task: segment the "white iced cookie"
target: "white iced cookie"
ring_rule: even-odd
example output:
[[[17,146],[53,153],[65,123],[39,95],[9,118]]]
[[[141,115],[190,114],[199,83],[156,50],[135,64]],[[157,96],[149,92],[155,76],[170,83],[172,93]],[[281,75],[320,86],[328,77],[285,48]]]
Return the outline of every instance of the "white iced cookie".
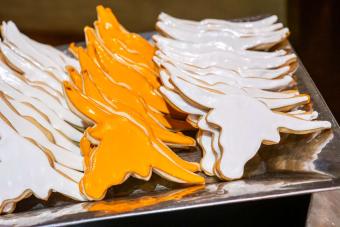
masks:
[[[76,115],[60,103],[52,96],[42,90],[32,86],[30,86],[15,75],[11,71],[4,63],[0,61],[0,79],[16,89],[20,91],[25,95],[39,100],[52,108],[61,118],[70,123],[77,126],[82,127],[84,126],[84,122]]]
[[[205,109],[199,108],[196,104],[196,106],[192,103],[188,103],[190,102],[179,94],[162,86],[158,89],[160,89],[160,91],[170,104],[176,108],[177,109],[183,112],[188,114],[199,115],[205,115],[207,110],[208,109],[203,110]]]
[[[184,91],[184,95],[186,93],[191,94],[200,93],[200,95],[211,102],[213,102],[217,99],[223,99],[224,95],[236,94],[240,94],[255,98],[260,101],[266,104],[268,108],[276,110],[289,110],[297,106],[300,106],[309,103],[310,99],[308,95],[298,95],[290,97],[288,96],[291,94],[287,93],[263,92],[260,90],[249,90],[252,91],[248,93],[246,88],[240,88],[232,86],[225,84],[218,84],[215,86],[208,86],[203,83],[199,83],[194,79],[171,76],[171,80],[173,84],[177,87],[179,91]],[[289,97],[284,97],[286,95]],[[272,94],[272,97],[269,96]]]
[[[213,52],[201,54],[196,54],[188,52],[175,50],[177,51],[170,50],[172,49],[165,47],[160,50],[171,59],[176,59],[181,62],[186,64],[193,65],[200,68],[218,67],[228,69],[235,70],[244,69],[242,70],[253,69],[268,69],[277,68],[288,65],[296,61],[296,55],[292,54],[266,59],[255,58],[247,56],[239,56],[232,52]]]
[[[259,89],[268,90],[278,90],[290,87],[295,83],[291,76],[285,76],[281,78],[271,80],[259,78],[246,78],[229,74],[217,75],[219,74],[211,74],[201,75],[184,70],[174,66],[174,65],[167,63],[162,63],[162,67],[164,67],[168,71],[170,75],[192,77],[197,79],[202,80],[209,84],[223,83],[234,86],[243,87],[254,87]]]
[[[205,19],[201,21],[195,21],[176,18],[163,12],[158,15],[158,20],[171,25],[176,26],[182,27],[193,32],[219,31],[228,32],[235,36],[241,37],[244,36],[258,36],[256,35],[264,36],[280,29],[283,27],[283,23],[276,23],[279,18],[275,15],[271,16],[260,20],[248,22],[234,22],[225,20],[217,19]]]
[[[30,106],[12,99],[7,99],[10,103],[21,116],[30,117],[37,121],[38,123],[52,134],[53,138],[55,144],[79,155],[81,154],[79,146],[75,145],[72,141],[68,139],[58,131],[36,110]]]
[[[46,119],[50,122],[53,127],[63,134],[68,138],[74,141],[79,142],[82,137],[82,133],[67,123],[58,116],[52,109],[42,102],[40,100],[26,96],[21,93],[4,82],[4,81],[0,80],[0,91],[4,92],[5,94],[15,100],[24,104],[32,106],[33,108],[43,114]]]
[[[152,38],[159,49],[168,48],[175,51],[183,51],[188,52],[194,54],[204,54],[212,52],[232,52],[239,56],[245,57],[249,57],[261,59],[270,59],[274,57],[277,57],[286,55],[288,53],[284,50],[278,50],[271,52],[258,51],[250,50],[236,50],[223,45],[213,45],[210,43],[195,43],[180,41],[172,39],[162,36],[158,35],[154,35]]]
[[[290,114],[296,117],[306,120],[313,120],[317,119],[319,114],[318,113],[317,111],[310,111],[298,110],[294,110],[296,111],[291,111],[287,113]]]
[[[62,94],[63,90],[62,89],[61,83],[52,75],[45,72],[41,70],[35,66],[27,60],[20,56],[11,49],[5,44],[1,42],[0,43],[0,47],[1,51],[6,59],[10,64],[10,65],[14,67],[21,72],[24,73],[28,80],[43,83],[49,86]]]
[[[244,37],[240,38],[236,37],[232,37],[228,35],[222,35],[226,33],[221,32],[217,32],[212,35],[201,33],[197,34],[187,30],[167,24],[160,21],[156,23],[156,28],[162,33],[172,38],[177,40],[190,42],[195,43],[211,43],[211,45],[224,45],[229,47],[227,48],[242,50],[254,48],[259,49],[267,49],[282,41],[287,38],[289,33],[287,29],[285,29],[280,33],[273,33],[267,36],[260,36]]]
[[[202,106],[211,108],[206,118],[208,122],[218,125],[221,129],[220,140],[220,144],[222,148],[222,155],[216,167],[222,177],[226,179],[236,179],[242,177],[245,163],[256,154],[262,142],[269,144],[278,143],[280,139],[279,131],[283,132],[301,134],[309,133],[315,131],[330,128],[331,124],[326,121],[308,121],[297,118],[290,115],[271,111],[265,104],[253,98],[242,95],[226,95],[223,99],[219,99],[212,102],[198,94],[191,94],[190,99]]]
[[[153,59],[160,67],[163,62],[167,62],[172,64],[178,68],[189,72],[204,76],[204,75],[213,74],[221,76],[225,76],[226,75],[232,77],[254,78],[269,79],[275,79],[281,77],[285,75],[292,74],[296,68],[295,66],[284,66],[280,68],[276,69],[248,69],[240,68],[232,70],[233,69],[229,69],[217,67],[201,68],[191,65],[183,63],[175,59],[172,59],[165,55],[161,51],[157,51]]]
[[[10,204],[5,211],[13,211],[15,203],[34,194],[37,198],[47,200],[52,191],[58,192],[73,199],[83,201],[84,197],[80,193],[79,188],[77,183],[70,180],[55,170],[52,166],[46,154],[32,143],[20,136],[0,118],[0,131],[1,135],[0,144],[0,177],[1,181],[0,194],[0,213],[2,213],[4,208],[6,208],[6,204]]]
[[[37,122],[33,122],[20,116],[6,99],[3,94],[0,100],[0,112],[2,115],[21,136],[32,139],[34,141],[43,149],[47,151],[55,161],[63,165],[73,169],[83,171],[83,158],[78,154],[73,153],[61,147],[56,145],[49,140],[47,136],[41,128],[40,130],[41,124],[40,126]]]
[[[1,32],[3,38],[6,43],[11,44],[11,46],[15,48],[17,52],[27,59],[29,59],[39,65],[43,69],[52,73],[61,81],[64,80],[68,80],[68,76],[64,70],[64,67],[68,64],[65,64],[61,67],[57,62],[57,60],[49,57],[46,53],[46,47],[45,49],[37,45],[33,45],[27,37],[21,33],[12,21],[2,23]]]

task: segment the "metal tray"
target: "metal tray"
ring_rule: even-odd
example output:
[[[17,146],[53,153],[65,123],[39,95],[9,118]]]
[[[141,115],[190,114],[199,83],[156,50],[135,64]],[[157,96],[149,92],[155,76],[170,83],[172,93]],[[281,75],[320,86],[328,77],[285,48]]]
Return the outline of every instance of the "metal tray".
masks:
[[[316,134],[304,136],[298,135],[282,135],[282,141],[279,145],[262,146],[258,155],[247,163],[244,179],[230,182],[221,182],[212,177],[207,177],[205,186],[184,187],[178,184],[171,183],[154,175],[149,182],[131,179],[121,185],[111,188],[108,193],[105,201],[76,203],[55,192],[47,202],[37,200],[32,197],[19,203],[14,214],[0,216],[0,225],[56,225],[77,224],[103,220],[114,219],[154,213],[169,212],[181,210],[254,200],[274,198],[335,189],[340,189],[340,130],[339,126],[307,71],[299,60],[299,67],[296,73],[299,91],[311,94],[314,109],[320,113],[320,119],[327,120],[332,123],[333,129]],[[182,157],[189,160],[198,160],[200,155],[199,149],[188,151],[178,151]],[[65,50],[65,46],[60,49]]]

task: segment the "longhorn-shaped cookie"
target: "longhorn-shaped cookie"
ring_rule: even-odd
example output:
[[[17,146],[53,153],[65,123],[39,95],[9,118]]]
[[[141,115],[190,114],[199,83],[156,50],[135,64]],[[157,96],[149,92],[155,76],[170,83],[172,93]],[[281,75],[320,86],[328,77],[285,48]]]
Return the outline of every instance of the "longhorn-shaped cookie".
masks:
[[[196,54],[189,52],[175,50],[175,51],[163,46],[161,50],[165,55],[172,59],[176,59],[181,62],[186,64],[193,65],[200,68],[218,67],[221,68],[235,70],[262,69],[266,69],[279,68],[290,64],[296,61],[296,54],[288,54],[283,56],[275,57],[268,59],[255,58],[247,56],[240,56],[232,52],[213,52],[201,54]]]
[[[13,74],[9,68],[2,62],[0,62],[0,79],[16,89],[20,91],[25,95],[34,98],[38,99],[42,102],[49,106],[63,119],[76,126],[83,127],[83,123],[81,119],[61,104],[54,98],[46,92],[42,90],[29,85],[23,81]]]
[[[161,64],[170,74],[181,75],[181,74],[197,78],[202,80],[206,80],[206,82],[212,84],[221,83],[225,83],[231,85],[242,87],[254,87],[259,89],[268,90],[278,90],[290,87],[295,83],[292,77],[287,75],[281,78],[271,80],[259,78],[246,78],[238,76],[234,74],[225,74],[221,75],[217,74],[211,74],[199,75],[194,72],[190,72],[182,69],[172,64],[165,62]],[[171,62],[175,62],[172,59]]]
[[[82,133],[67,123],[63,120],[49,107],[45,104],[40,101],[40,100],[26,96],[10,86],[4,82],[5,81],[0,80],[0,90],[8,96],[17,101],[30,106],[41,113],[50,122],[53,127],[63,134],[68,138],[74,141],[79,142],[82,136]]]
[[[280,68],[276,69],[251,69],[235,68],[234,70],[226,68],[214,67],[204,68],[200,68],[189,64],[185,64],[181,62],[176,59],[172,59],[165,55],[161,52],[157,50],[154,60],[157,64],[157,65],[161,66],[162,62],[167,62],[172,64],[179,68],[189,72],[204,76],[210,74],[215,74],[221,76],[228,75],[232,77],[254,78],[269,79],[276,79],[286,75],[294,73],[296,69],[295,63],[289,66],[284,66]]]
[[[48,152],[55,161],[70,168],[78,170],[83,170],[82,158],[81,156],[56,145],[49,140],[41,125],[35,121],[30,120],[20,116],[13,106],[8,102],[2,92],[0,100],[0,112],[5,119],[9,122],[18,133],[18,134],[22,136],[30,139],[36,142],[40,147]]]
[[[81,190],[88,196],[93,199],[99,199],[103,197],[108,187],[124,182],[130,175],[146,180],[150,178],[152,170],[162,176],[170,180],[183,183],[204,183],[204,179],[194,174],[186,168],[193,170],[197,169],[197,165],[183,161],[163,144],[155,138],[152,132],[138,124],[136,120],[121,112],[116,112],[107,108],[79,93],[69,84],[64,83],[66,93],[70,103],[74,104],[76,109],[97,124],[86,131],[93,139],[98,142],[98,146],[89,152],[91,155],[89,161],[90,167],[85,169],[85,175],[81,182]],[[135,140],[129,144],[128,140],[133,133]],[[107,157],[116,157],[112,159]]]
[[[258,36],[237,38],[228,36],[229,35],[224,35],[220,32],[211,36],[210,35],[198,34],[198,35],[187,30],[164,23],[160,21],[156,23],[156,28],[163,34],[177,40],[190,42],[195,43],[210,43],[210,45],[224,45],[234,49],[243,50],[252,48],[257,49],[268,49],[271,47],[287,38],[288,34],[289,34],[287,28],[281,33],[274,33],[267,36]]]
[[[304,94],[292,96],[290,93],[264,92],[258,89],[247,90],[247,88],[240,88],[232,86],[225,84],[217,84],[213,86],[210,86],[198,80],[188,77],[178,77],[174,75],[171,76],[171,80],[173,83],[179,90],[192,88],[194,90],[192,92],[202,93],[206,92],[210,97],[212,102],[214,98],[215,98],[230,94],[240,94],[249,96],[255,98],[260,101],[266,104],[270,109],[279,110],[289,110],[295,107],[303,105],[309,103],[310,99],[308,95],[304,95]]]
[[[220,99],[213,101],[207,97],[197,93],[190,92],[190,89],[180,90],[187,98],[200,105],[211,109],[207,115],[206,120],[220,127],[220,143],[222,150],[222,156],[217,162],[216,169],[221,177],[225,179],[236,179],[242,177],[245,163],[254,156],[262,143],[269,144],[280,142],[280,137],[279,132],[300,134],[304,134],[324,129],[330,128],[331,124],[327,121],[307,121],[290,115],[272,111],[263,103],[251,97],[239,94],[235,95],[227,95]]]
[[[221,31],[228,32],[238,37],[247,36],[264,36],[269,34],[282,28],[284,24],[280,23],[276,23],[279,18],[275,15],[262,19],[256,21],[244,22],[234,22],[225,20],[217,19],[206,19],[199,21],[195,21],[176,18],[167,14],[163,12],[159,14],[158,19],[159,20],[165,23],[181,27],[184,29],[193,31],[197,32],[216,31]]]
[[[67,80],[67,76],[64,70],[66,64],[62,65],[62,66],[58,64],[56,59],[54,58],[51,59],[41,47],[37,45],[32,45],[30,39],[21,33],[12,21],[2,23],[1,32],[4,42],[10,46],[27,59],[29,59],[31,62],[35,62],[42,69],[51,72],[55,76],[61,81],[63,80]]]
[[[80,194],[78,184],[65,177],[53,168],[47,155],[30,141],[20,136],[9,126],[0,118],[1,143],[0,144],[0,157],[1,161],[0,166],[0,177],[2,184],[0,190],[0,212],[1,214],[8,203],[11,208],[6,210],[7,212],[12,211],[15,207],[15,203],[34,194],[37,198],[47,200],[51,192],[54,191],[61,193],[73,199],[83,201],[84,197]]]

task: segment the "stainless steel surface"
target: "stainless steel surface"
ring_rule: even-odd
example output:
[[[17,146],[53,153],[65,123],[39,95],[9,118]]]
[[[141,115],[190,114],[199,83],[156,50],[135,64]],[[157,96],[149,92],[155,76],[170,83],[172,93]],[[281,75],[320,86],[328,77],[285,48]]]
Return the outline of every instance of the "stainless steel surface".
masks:
[[[54,195],[47,203],[32,199],[25,201],[18,205],[18,210],[24,210],[31,207],[31,211],[21,212],[0,217],[0,224],[32,225],[36,224],[43,225],[47,224],[60,225],[80,223],[155,213],[165,212],[246,201],[273,198],[334,189],[340,189],[340,130],[339,126],[301,62],[296,74],[300,91],[311,94],[314,109],[320,113],[320,119],[332,121],[333,129],[322,133],[304,136],[290,135],[282,135],[282,141],[279,145],[267,146],[262,146],[258,155],[247,164],[245,178],[241,180],[230,182],[219,182],[216,178],[208,177],[206,186],[190,187],[184,188],[180,185],[171,183],[156,176],[152,177],[151,181],[145,182],[134,179],[130,179],[122,185],[114,187],[110,190],[104,202],[97,202],[75,203],[64,198],[60,195]],[[198,160],[200,153],[199,149],[189,151],[180,151],[181,156],[190,160]]]
[[[335,226],[333,227],[339,226],[340,222],[340,190],[323,192],[313,194],[310,205],[306,225],[308,227],[314,227]]]

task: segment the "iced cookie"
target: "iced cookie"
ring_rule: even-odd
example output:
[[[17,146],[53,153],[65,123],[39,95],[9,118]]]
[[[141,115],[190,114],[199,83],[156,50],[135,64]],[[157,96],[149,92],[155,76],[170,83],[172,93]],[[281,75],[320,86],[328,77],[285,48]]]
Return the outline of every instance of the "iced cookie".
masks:
[[[185,64],[181,62],[176,59],[172,59],[165,55],[161,52],[157,50],[157,56],[154,57],[154,61],[159,65],[163,62],[167,62],[172,64],[179,68],[189,72],[204,76],[210,74],[215,74],[221,76],[228,75],[226,76],[233,77],[253,78],[268,79],[276,79],[289,74],[294,73],[295,67],[292,65],[286,66],[276,69],[251,69],[239,68],[232,70],[233,69],[214,67],[204,68],[200,68],[189,64]]]
[[[35,121],[29,120],[31,119],[26,119],[19,115],[18,113],[5,97],[4,97],[3,93],[0,102],[1,111],[2,116],[6,119],[21,136],[32,139],[34,141],[43,149],[47,151],[55,161],[70,168],[78,170],[83,170],[82,160],[81,156],[56,145],[49,140],[44,131],[41,125]]]
[[[167,56],[172,59],[176,59],[176,60],[186,64],[193,65],[197,67],[202,68],[217,67],[227,69],[236,70],[243,69],[241,70],[256,69],[277,69],[284,66],[287,66],[296,61],[296,54],[290,54],[282,56],[265,59],[254,58],[246,56],[245,57],[236,55],[232,51],[231,53],[225,52],[212,52],[204,54],[194,54],[189,52],[179,51],[174,51],[170,49],[165,47],[160,50]]]
[[[170,150],[154,137],[152,132],[138,124],[134,119],[121,112],[114,112],[110,111],[104,106],[99,106],[89,99],[72,89],[70,84],[65,83],[65,91],[68,97],[78,110],[97,124],[88,130],[89,135],[95,140],[99,142],[98,147],[90,151],[91,156],[88,162],[91,167],[85,169],[85,175],[81,182],[81,190],[88,196],[93,199],[99,199],[103,197],[108,187],[124,182],[130,175],[146,180],[150,178],[152,168],[157,173],[173,181],[184,183],[203,183],[204,179],[194,174],[186,169],[197,170],[197,166],[193,163],[184,162]],[[124,158],[127,154],[130,160],[125,163]],[[134,135],[134,139],[133,143],[127,141]],[[107,158],[109,157],[116,157],[115,159]],[[148,157],[146,160],[140,157]],[[112,171],[108,171],[108,167],[112,169]]]
[[[0,91],[4,92],[6,95],[17,101],[30,106],[41,113],[51,124],[57,130],[68,138],[74,141],[79,142],[82,136],[82,133],[67,123],[63,120],[49,107],[45,104],[40,101],[40,100],[26,96],[10,86],[4,82],[5,81],[0,80]]]
[[[0,150],[1,163],[0,164],[0,172],[2,183],[0,195],[0,212],[1,214],[8,203],[11,209],[7,209],[6,211],[13,211],[15,203],[34,194],[37,198],[47,200],[47,199],[52,191],[58,192],[76,200],[84,201],[84,197],[80,194],[78,184],[70,180],[55,170],[51,165],[51,163],[46,154],[32,143],[20,136],[0,118],[1,141]]]
[[[258,36],[237,38],[228,36],[229,35],[223,35],[222,32],[218,32],[212,36],[202,34],[198,35],[196,34],[178,27],[173,26],[159,21],[156,25],[157,30],[166,35],[174,39],[182,41],[186,41],[194,43],[211,43],[211,45],[226,45],[230,48],[241,50],[250,49],[252,48],[257,49],[268,49],[278,43],[286,39],[289,33],[286,29],[281,33],[274,33],[267,36]]]
[[[56,113],[63,119],[68,122],[79,127],[83,127],[83,123],[82,120],[68,109],[62,105],[54,98],[46,92],[40,89],[30,86],[26,83],[13,74],[11,71],[4,63],[0,62],[0,79],[16,89],[22,92],[24,95],[35,98],[40,100],[48,106],[51,106]]]
[[[287,75],[281,78],[268,80],[270,79],[254,78],[246,78],[238,76],[234,74],[225,74],[221,75],[215,74],[209,74],[201,75],[181,69],[169,63],[162,63],[162,67],[164,67],[170,74],[174,74],[176,75],[180,74],[185,75],[199,79],[204,80],[209,84],[224,83],[241,87],[254,87],[259,89],[270,90],[278,90],[290,87],[295,83],[292,77]],[[170,61],[173,62],[175,61]]]

